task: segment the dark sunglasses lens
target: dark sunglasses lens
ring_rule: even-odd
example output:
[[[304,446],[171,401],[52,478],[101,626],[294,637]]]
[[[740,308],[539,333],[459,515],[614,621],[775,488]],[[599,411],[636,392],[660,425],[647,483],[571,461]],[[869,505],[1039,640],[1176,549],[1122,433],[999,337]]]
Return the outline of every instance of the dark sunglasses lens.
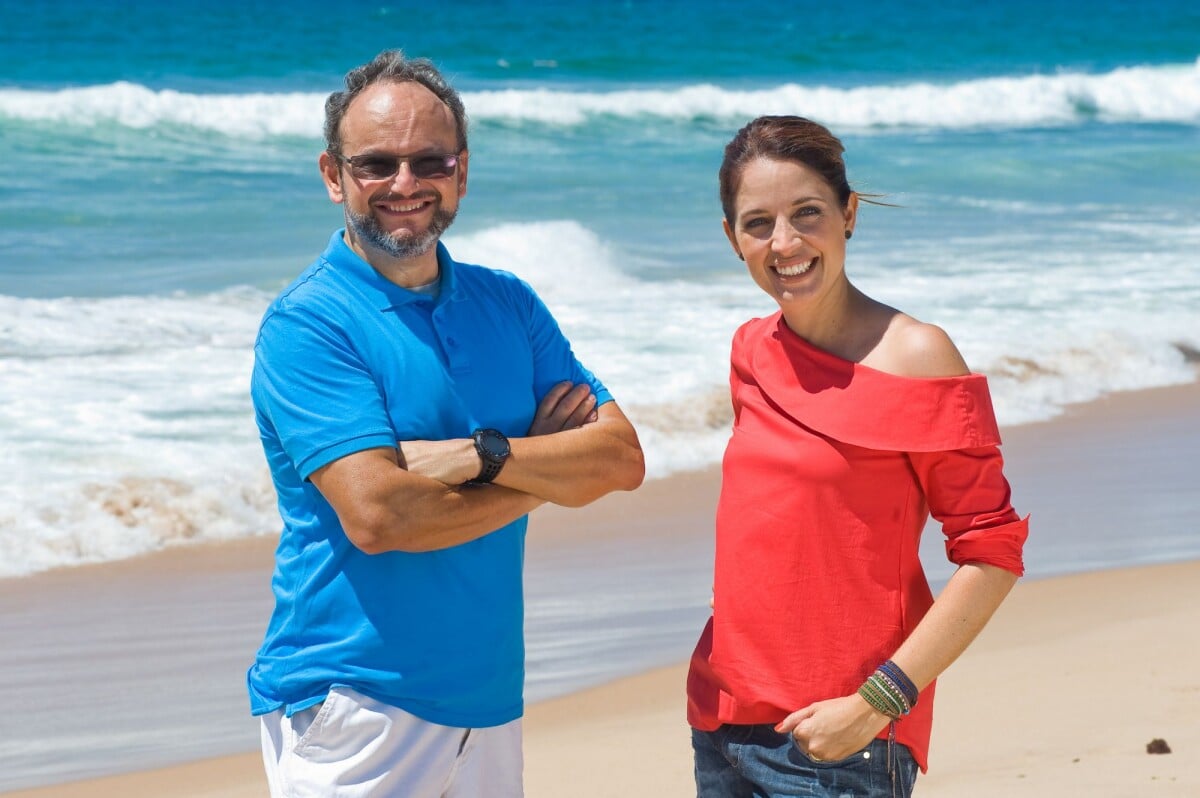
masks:
[[[357,156],[346,159],[355,177],[362,180],[381,180],[393,178],[397,174],[402,158],[392,156],[381,155],[377,156]],[[418,179],[444,178],[453,174],[457,166],[458,156],[453,154],[421,156],[407,159],[411,173]]]
[[[355,175],[361,179],[370,180],[386,179],[394,175],[398,169],[398,159],[388,157],[371,157],[369,158],[351,160],[352,169]]]
[[[424,156],[411,159],[408,164],[414,176],[418,178],[440,178],[449,176],[454,172],[457,162],[457,155],[439,155],[437,156]]]

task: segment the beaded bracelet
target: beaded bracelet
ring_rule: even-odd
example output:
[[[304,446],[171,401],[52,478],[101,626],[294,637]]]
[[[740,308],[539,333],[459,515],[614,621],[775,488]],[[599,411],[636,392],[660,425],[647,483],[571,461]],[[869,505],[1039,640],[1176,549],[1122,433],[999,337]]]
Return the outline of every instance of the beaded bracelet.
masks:
[[[901,714],[906,714],[911,711],[912,705],[908,700],[906,694],[883,673],[877,670],[870,678],[881,688],[882,688],[892,702],[901,708]]]
[[[904,694],[910,707],[914,707],[918,701],[919,692],[915,685],[903,671],[892,660],[887,660],[876,670],[885,676],[899,688]]]
[[[856,692],[873,708],[895,721],[905,714],[905,707],[900,698],[889,692],[879,674],[875,673],[870,676]]]
[[[895,663],[889,659],[874,672],[856,692],[874,709],[894,720],[908,714],[917,703],[919,692],[913,683]]]

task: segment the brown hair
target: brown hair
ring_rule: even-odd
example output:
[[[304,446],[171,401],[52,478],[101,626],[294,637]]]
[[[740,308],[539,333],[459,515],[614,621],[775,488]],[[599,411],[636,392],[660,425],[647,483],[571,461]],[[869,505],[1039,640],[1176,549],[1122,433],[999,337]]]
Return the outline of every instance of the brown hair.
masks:
[[[719,171],[720,200],[725,217],[730,225],[734,224],[735,209],[734,205],[742,174],[747,164],[758,158],[796,162],[815,170],[834,191],[843,207],[849,202],[852,190],[847,180],[842,152],[846,151],[841,141],[822,125],[802,117],[794,116],[760,116],[744,126],[726,146],[723,161]]]
[[[367,88],[377,83],[386,82],[402,83],[409,82],[418,83],[430,91],[450,109],[455,121],[458,150],[467,149],[467,118],[464,106],[459,96],[429,59],[421,58],[408,58],[399,50],[384,50],[371,61],[348,72],[345,77],[345,90],[331,93],[325,103],[324,133],[328,152],[340,155],[342,143],[340,124],[351,102]]]

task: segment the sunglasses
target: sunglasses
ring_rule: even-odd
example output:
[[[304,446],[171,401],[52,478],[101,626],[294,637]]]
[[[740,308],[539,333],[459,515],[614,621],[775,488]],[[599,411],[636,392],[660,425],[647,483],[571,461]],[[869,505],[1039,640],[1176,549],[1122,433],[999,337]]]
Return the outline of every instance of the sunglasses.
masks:
[[[431,154],[407,156],[398,156],[382,154],[366,154],[347,157],[331,151],[331,155],[348,166],[352,175],[361,181],[376,181],[393,179],[398,172],[402,162],[407,162],[412,176],[418,179],[446,178],[454,174],[460,158],[458,154]]]

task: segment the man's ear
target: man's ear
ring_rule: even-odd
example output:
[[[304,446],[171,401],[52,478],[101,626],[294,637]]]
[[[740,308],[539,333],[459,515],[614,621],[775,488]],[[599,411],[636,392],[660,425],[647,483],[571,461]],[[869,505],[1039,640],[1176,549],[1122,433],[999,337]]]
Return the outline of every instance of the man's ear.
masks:
[[[467,183],[469,159],[469,152],[464,150],[459,158],[458,167],[456,171],[456,178],[458,193],[460,199],[466,195],[467,191]]]
[[[340,162],[327,151],[322,151],[318,161],[318,166],[330,200],[337,205],[343,203],[345,198],[342,181],[342,175],[340,167]]]

